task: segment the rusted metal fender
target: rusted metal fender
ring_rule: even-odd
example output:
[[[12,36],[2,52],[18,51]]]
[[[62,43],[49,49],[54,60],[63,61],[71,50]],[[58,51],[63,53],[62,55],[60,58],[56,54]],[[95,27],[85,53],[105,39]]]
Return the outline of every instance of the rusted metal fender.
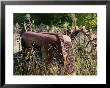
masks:
[[[34,32],[28,31],[29,32],[24,32],[22,35],[23,41],[28,44],[25,44],[31,46],[33,42],[36,42],[39,46],[43,46],[41,45],[46,43],[44,42],[51,43],[58,43],[59,42],[57,36],[59,34],[55,33],[42,32],[36,33],[38,32]],[[66,35],[62,35],[64,40],[64,43],[70,43],[71,42],[71,38],[70,37]]]
[[[63,35],[55,33],[41,32],[39,33],[33,32],[27,31],[29,32],[24,32],[22,35],[22,37],[24,44],[22,44],[24,48],[33,47],[33,45],[32,47],[34,41],[37,45],[41,46],[42,58],[45,58],[45,62],[47,66],[50,62],[51,64],[52,58],[52,54],[50,54],[49,50],[48,50],[50,46],[48,45],[54,43],[58,46],[58,52],[61,54],[58,56],[62,58],[60,58],[60,62],[64,67],[64,69],[67,69],[68,62],[67,59],[68,53],[67,53],[65,45],[70,45],[71,43],[71,38],[69,36],[65,35]]]

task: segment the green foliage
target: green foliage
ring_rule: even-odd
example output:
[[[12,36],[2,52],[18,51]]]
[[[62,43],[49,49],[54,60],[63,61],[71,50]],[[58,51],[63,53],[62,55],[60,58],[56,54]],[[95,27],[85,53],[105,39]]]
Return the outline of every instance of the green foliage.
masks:
[[[80,26],[84,26],[88,29],[97,29],[97,14],[95,13],[83,13],[81,14],[79,13],[76,14],[77,21],[77,25]]]
[[[81,27],[79,26],[84,26],[88,29],[97,29],[97,14],[95,13],[74,13],[76,14],[70,13],[30,13],[31,21],[33,20],[34,21],[34,25],[37,26],[41,24],[43,24],[47,25],[51,27],[53,25],[57,27],[63,28],[67,27],[66,28],[68,27],[69,29],[73,27],[71,26],[77,26]],[[17,22],[21,25],[21,23],[25,22],[27,21],[26,14],[28,13],[15,13],[14,16],[14,24],[18,23]]]
[[[41,24],[41,23],[47,25],[52,26],[52,25],[56,26],[63,27],[65,23],[66,23],[71,26],[72,19],[71,21],[71,18],[67,15],[69,14],[62,13],[64,14],[56,13],[52,14],[51,12],[51,14],[47,13],[37,13],[39,14],[34,13],[30,13],[31,16],[31,20],[34,20],[34,24],[37,26]],[[21,13],[15,13],[14,16],[14,24],[17,22],[20,24],[26,21],[26,17],[24,16],[27,14]]]

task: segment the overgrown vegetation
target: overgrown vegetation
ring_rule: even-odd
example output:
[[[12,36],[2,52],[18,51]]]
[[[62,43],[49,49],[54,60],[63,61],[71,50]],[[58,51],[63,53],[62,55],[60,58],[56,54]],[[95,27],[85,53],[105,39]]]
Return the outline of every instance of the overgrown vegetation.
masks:
[[[95,13],[77,13],[71,14],[73,13],[69,14],[71,13],[36,13],[38,14],[34,13],[30,13],[30,16],[28,13],[26,16],[26,13],[14,13],[14,24],[18,23],[20,25],[23,23],[28,21],[29,18],[31,20],[33,25],[36,26],[40,26],[38,25],[44,24],[50,27],[54,26],[57,27],[61,28],[65,28],[65,27],[69,29],[73,29],[71,28],[77,26],[81,27],[84,26],[88,29],[95,29],[96,31],[97,27],[97,14]]]
[[[31,14],[33,13],[27,14],[21,13],[17,13],[15,14],[14,15],[14,31],[15,37],[14,35],[15,43],[18,41],[19,41],[16,45],[17,46],[14,45],[14,49],[16,49],[16,46],[21,48],[20,42],[20,35],[19,38],[16,38],[22,29],[22,24],[26,23],[27,24],[30,20],[31,24],[31,28],[36,32],[43,32],[41,31],[49,32],[53,32],[58,33],[65,34],[71,37],[72,41],[72,46],[68,46],[68,58],[75,58],[74,67],[73,69],[74,71],[72,75],[75,73],[77,75],[96,75],[97,73],[97,38],[91,41],[84,33],[78,33],[77,35],[71,36],[77,26],[80,27],[76,29],[80,29],[84,26],[85,26],[87,30],[92,29],[93,34],[96,36],[97,32],[97,14],[93,13],[85,13],[67,14],[60,13],[56,14],[49,14],[45,13],[41,14]],[[53,56],[52,61],[52,62],[47,68],[45,62],[44,64],[44,59],[41,58],[42,53],[40,51],[35,51],[27,50],[29,51],[25,57],[24,57],[22,53],[22,49],[15,50],[17,52],[14,52],[14,74],[17,75],[64,75],[65,71],[62,65],[59,63],[58,58],[60,59],[58,55],[57,48],[57,46],[51,48],[53,55],[55,54],[55,59]]]

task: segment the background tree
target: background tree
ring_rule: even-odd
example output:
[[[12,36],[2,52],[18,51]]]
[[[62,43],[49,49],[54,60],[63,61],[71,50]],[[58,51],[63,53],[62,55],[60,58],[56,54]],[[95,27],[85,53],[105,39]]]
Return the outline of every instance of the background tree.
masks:
[[[29,21],[27,20],[27,16],[31,21],[35,21],[32,23],[36,26],[41,25],[39,24],[44,24],[49,26],[50,27],[54,26],[53,25],[60,28],[66,28],[70,29],[75,26],[80,26],[78,27],[83,26],[84,26],[88,29],[97,29],[97,14],[95,13],[28,13],[30,14],[24,13],[15,13],[14,16],[14,26],[17,22],[20,26],[22,22],[23,23]]]

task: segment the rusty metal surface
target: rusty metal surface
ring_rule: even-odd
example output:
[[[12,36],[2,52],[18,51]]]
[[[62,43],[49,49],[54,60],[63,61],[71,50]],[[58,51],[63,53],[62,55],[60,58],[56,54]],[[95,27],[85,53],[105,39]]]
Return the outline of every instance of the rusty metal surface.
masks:
[[[71,46],[71,38],[69,36],[56,33],[52,33],[42,32],[38,33],[34,32],[26,32],[22,34],[22,38],[24,39],[24,43],[25,41],[27,46],[28,45],[31,44],[31,46],[33,42],[37,42],[35,43],[38,44],[40,46],[42,47],[40,48],[45,47],[42,49],[42,53],[46,53],[46,55],[44,55],[44,59],[45,57],[46,59],[47,64],[49,62],[51,62],[52,55],[51,55],[52,53],[48,51],[48,50],[50,46],[47,46],[52,43],[56,43],[57,44],[59,48],[58,47],[58,52],[60,53],[59,55],[61,56],[59,56],[61,60],[60,60],[63,65],[64,65],[64,69],[67,70],[68,70],[67,72],[66,70],[64,74],[68,74],[71,72],[68,72],[72,65],[71,64],[71,59],[70,61],[67,57],[69,53],[68,54],[67,46]],[[73,62],[72,64],[74,64]]]

